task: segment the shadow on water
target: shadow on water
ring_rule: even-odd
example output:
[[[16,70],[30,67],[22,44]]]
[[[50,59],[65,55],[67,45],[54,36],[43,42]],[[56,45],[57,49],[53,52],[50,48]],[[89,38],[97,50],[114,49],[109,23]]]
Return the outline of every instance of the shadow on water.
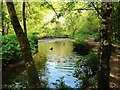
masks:
[[[77,83],[80,81],[76,82],[78,78],[73,77],[75,61],[79,59],[80,57],[80,56],[73,52],[73,41],[68,39],[47,39],[45,40],[39,40],[38,47],[38,53],[33,56],[34,60],[36,64],[37,72],[38,70],[38,75],[43,87],[45,87],[47,86],[51,88],[55,88],[55,87],[52,83],[59,79],[60,77],[64,77],[64,80],[65,84],[73,88],[75,88]],[[27,80],[27,76],[26,71],[21,68],[22,69],[21,71],[19,69],[16,71],[20,71],[20,72],[11,72],[14,73],[14,77],[12,77],[7,81],[10,85],[10,87],[20,87],[21,84],[23,86],[21,87],[26,87],[28,83]],[[8,75],[6,72],[5,75]],[[17,85],[19,86],[16,86]]]

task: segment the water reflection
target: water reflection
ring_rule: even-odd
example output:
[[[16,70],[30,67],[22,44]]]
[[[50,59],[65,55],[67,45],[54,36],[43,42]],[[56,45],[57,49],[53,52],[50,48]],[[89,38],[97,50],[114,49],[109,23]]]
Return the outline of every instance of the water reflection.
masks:
[[[61,77],[65,76],[64,77],[64,80],[67,85],[71,87],[74,87],[75,89],[75,83],[76,85],[75,81],[77,80],[74,76],[73,78],[74,63],[75,65],[74,61],[79,59],[80,56],[79,56],[74,53],[73,52],[73,42],[70,40],[61,40],[57,39],[55,40],[43,40],[39,41],[38,49],[39,51],[34,58],[34,61],[35,59],[37,69],[41,78],[41,79],[45,79],[43,81],[45,80],[50,88],[55,88],[53,87],[55,86],[50,83],[54,82]]]
[[[57,56],[62,57],[60,56],[64,57],[69,55],[69,56],[73,54],[72,50],[73,52],[73,48],[72,43],[73,45],[72,41],[68,40],[63,40],[61,41],[57,40],[59,41],[55,40],[56,41],[51,40],[54,42],[41,42],[43,41],[39,42],[38,49],[40,54],[43,55],[47,56],[50,55],[54,55],[55,57],[55,54],[57,58]]]
[[[50,40],[41,40],[39,41],[38,50],[39,52],[33,56],[36,66],[36,68],[38,72],[39,79],[41,83],[41,87],[45,88],[46,86],[46,85],[51,88],[55,88],[56,87],[52,84],[50,83],[55,83],[57,79],[64,76],[64,78],[65,84],[66,84],[71,87],[76,88],[76,86],[74,86],[80,82],[74,82],[78,79],[74,77],[73,77],[75,61],[79,59],[80,57],[80,56],[74,53],[73,50],[73,41],[72,41],[68,39],[52,39]],[[10,76],[13,76],[13,78],[11,78],[8,82],[9,87],[13,88],[21,88],[22,86],[22,89],[27,87],[28,85],[28,77],[25,68],[22,69],[20,66],[20,68],[15,70],[17,71],[21,71],[17,74],[13,72],[11,72],[15,74]],[[8,76],[6,72],[4,75]],[[23,70],[18,70],[21,69]],[[6,84],[8,83],[4,83]]]
[[[47,60],[45,55],[42,55],[38,53],[34,56],[34,58],[36,65],[36,70],[37,68],[39,78],[41,83],[41,87],[45,87],[48,83],[48,79],[47,76],[48,78],[47,73],[46,62]]]

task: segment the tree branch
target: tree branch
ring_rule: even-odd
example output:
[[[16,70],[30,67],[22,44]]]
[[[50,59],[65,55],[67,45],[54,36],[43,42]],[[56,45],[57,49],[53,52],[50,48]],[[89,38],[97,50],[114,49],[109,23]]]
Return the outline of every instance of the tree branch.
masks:
[[[69,10],[69,13],[68,14],[70,13],[70,11],[72,11],[72,10],[70,10],[70,8],[69,7],[73,4],[74,4],[74,2],[71,2],[64,11],[62,14],[63,15],[67,12],[67,10]],[[61,12],[59,14],[61,14]],[[69,9],[68,8],[69,8]]]
[[[48,3],[50,2],[47,2],[50,7],[52,8],[58,18],[58,15],[54,7],[50,4]]]
[[[95,10],[95,9],[83,8],[80,8],[76,9],[73,10]]]
[[[85,5],[81,8],[75,9],[73,10],[78,10],[80,14],[81,9],[82,10],[87,10],[89,9],[84,8],[87,4],[88,3],[84,4]],[[92,10],[94,9],[90,9],[88,10]]]
[[[91,2],[92,5],[97,12],[102,18],[103,16],[96,7],[95,8],[94,2]]]

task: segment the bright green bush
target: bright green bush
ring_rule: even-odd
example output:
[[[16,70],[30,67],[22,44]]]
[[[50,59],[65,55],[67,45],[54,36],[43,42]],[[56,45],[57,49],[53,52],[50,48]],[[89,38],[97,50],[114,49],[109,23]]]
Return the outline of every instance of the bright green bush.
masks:
[[[2,49],[1,47],[2,51],[2,61],[3,65],[6,64],[15,62],[15,61],[20,59],[21,58],[21,54],[20,50],[21,52],[20,46],[17,40],[16,36],[12,35],[6,35],[8,36],[3,36],[2,39]]]
[[[1,46],[0,50],[2,50],[2,61],[3,65],[9,64],[12,63],[17,62],[17,61],[22,59],[21,49],[18,41],[15,35],[11,34],[13,35],[10,35],[2,36],[2,48]],[[33,36],[33,35],[29,35],[31,36],[28,36],[28,39],[30,44],[31,50],[33,54],[37,51],[36,50],[37,44],[36,46],[37,42],[35,41],[37,41],[36,37]]]

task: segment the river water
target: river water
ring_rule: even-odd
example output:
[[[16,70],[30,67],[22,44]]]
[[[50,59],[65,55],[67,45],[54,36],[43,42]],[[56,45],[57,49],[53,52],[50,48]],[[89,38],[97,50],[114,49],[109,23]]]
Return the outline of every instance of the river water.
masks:
[[[75,88],[77,83],[77,78],[73,77],[75,61],[79,59],[81,57],[74,52],[73,51],[73,41],[69,39],[49,39],[47,40],[39,40],[38,49],[39,52],[34,56],[34,61],[35,59],[37,69],[39,73],[40,78],[44,80],[49,81],[47,83],[50,88],[55,88],[55,86],[51,83],[56,82],[56,80],[62,77],[64,77],[63,82],[64,80],[65,84],[73,88]]]
[[[54,83],[59,79],[62,78],[66,85],[70,86],[72,88],[76,88],[76,85],[80,83],[79,82],[77,78],[73,77],[75,62],[77,60],[81,57],[74,52],[73,51],[73,41],[69,39],[61,39],[55,38],[57,39],[49,39],[39,40],[38,47],[38,53],[37,53],[33,56],[36,66],[38,73],[39,78],[40,80],[43,84],[43,86],[46,85],[51,88],[55,88],[55,85],[51,84]],[[22,87],[26,87],[27,83],[27,75],[25,69],[23,72],[16,76],[16,73],[13,77],[13,79],[10,79],[8,83],[11,83],[10,87],[15,87],[20,88],[22,84]],[[13,83],[15,84],[12,84]]]

